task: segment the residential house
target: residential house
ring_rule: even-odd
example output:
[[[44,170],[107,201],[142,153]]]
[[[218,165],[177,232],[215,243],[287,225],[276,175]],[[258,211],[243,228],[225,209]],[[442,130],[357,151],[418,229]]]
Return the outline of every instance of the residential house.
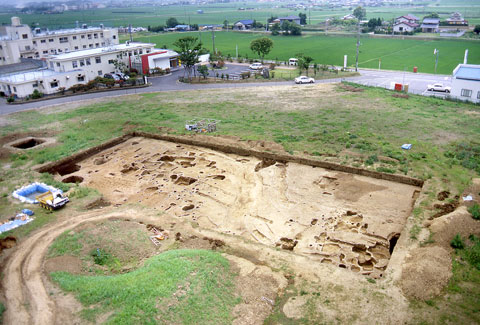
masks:
[[[349,14],[344,16],[343,15],[342,20],[353,20],[357,18],[352,14]]]
[[[238,30],[247,30],[252,28],[253,26],[254,21],[252,20],[246,19],[248,20],[240,20],[234,23],[233,29]]]
[[[439,27],[440,19],[438,18],[424,18],[422,23],[420,27],[424,33],[438,33],[439,31]]]
[[[446,19],[446,23],[450,26],[468,26],[468,21],[464,19],[463,18],[461,14],[457,12],[455,12],[451,14],[450,18],[448,18]]]
[[[413,32],[419,25],[415,23],[411,23],[402,21],[403,22],[398,22],[393,25],[393,28],[394,32],[398,33]]]
[[[459,64],[453,72],[452,83],[451,96],[458,99],[478,103],[480,102],[480,65],[464,64]]]
[[[290,15],[291,16],[284,17],[280,17],[274,20],[273,23],[278,23],[282,26],[283,22],[289,21],[287,22],[293,22],[299,25],[300,25],[300,18],[298,16]]]
[[[401,23],[418,24],[420,20],[419,18],[413,15],[409,14],[405,16],[402,16],[395,18],[395,23]]]

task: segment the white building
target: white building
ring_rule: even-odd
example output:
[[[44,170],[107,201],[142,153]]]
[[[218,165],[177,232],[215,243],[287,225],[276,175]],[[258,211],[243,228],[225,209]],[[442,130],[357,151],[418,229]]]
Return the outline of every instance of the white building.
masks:
[[[459,64],[453,72],[452,83],[451,96],[455,98],[467,101],[478,103],[480,102],[480,65],[464,64]]]
[[[414,23],[404,22],[398,22],[394,24],[393,27],[394,32],[400,33],[409,32],[413,32],[419,25]]]
[[[11,17],[12,24],[0,26],[0,65],[11,64],[20,62],[20,58],[32,58],[41,59],[53,54],[57,54],[86,49],[96,48],[118,44],[118,30],[109,28],[99,27],[89,27],[70,29],[51,31],[41,31],[38,27],[32,32],[31,28],[27,25],[23,25],[18,17]]]
[[[102,77],[106,74],[118,72],[114,64],[116,60],[125,64],[128,69],[136,69],[140,72],[148,73],[157,68],[174,68],[178,66],[178,54],[174,51],[162,49],[154,49],[154,44],[148,43],[126,43],[106,47],[90,49],[54,55],[47,58],[47,68],[34,71],[23,72],[0,76],[0,92],[7,96],[14,95],[19,98],[28,97],[35,90],[45,94],[54,94],[62,89],[67,89],[77,84],[85,84],[97,77]]]

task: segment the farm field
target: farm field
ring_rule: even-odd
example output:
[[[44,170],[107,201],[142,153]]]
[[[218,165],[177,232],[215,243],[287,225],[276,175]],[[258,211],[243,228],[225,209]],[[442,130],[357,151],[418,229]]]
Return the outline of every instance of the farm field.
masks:
[[[454,68],[463,61],[465,49],[469,49],[469,55],[468,62],[472,64],[480,64],[480,42],[476,41],[454,40],[439,40],[383,39],[362,37],[359,58],[359,68],[378,68],[381,59],[381,69],[401,70],[412,71],[414,66],[418,67],[418,72],[433,73],[435,64],[434,49],[438,49],[440,53],[437,70],[438,74],[451,74]],[[300,37],[273,36],[274,46],[272,50],[264,59],[285,61],[299,53],[312,56],[317,64],[343,65],[343,56],[348,54],[348,66],[355,66],[356,37],[327,36],[307,34]],[[237,45],[239,57],[258,58],[249,48],[250,43],[253,39],[264,36],[262,34],[231,32],[215,32],[215,48],[223,54],[235,57]],[[191,32],[189,33],[176,33],[154,34],[134,37],[134,41],[149,42],[156,43],[156,47],[162,47],[174,48],[173,44],[178,38],[186,36],[199,37],[206,48],[212,52],[212,32]]]
[[[347,84],[320,84],[312,85],[166,92],[105,98],[13,114],[2,118],[0,144],[27,136],[55,138],[55,145],[12,153],[2,146],[0,165],[1,189],[0,214],[5,218],[28,205],[13,200],[9,195],[14,189],[33,181],[42,181],[69,191],[71,202],[63,209],[50,214],[34,206],[37,219],[28,225],[0,235],[0,240],[13,235],[21,246],[3,252],[9,256],[1,283],[8,298],[0,297],[0,307],[8,324],[27,317],[48,321],[52,315],[64,323],[93,322],[170,322],[192,324],[198,319],[207,324],[229,323],[250,314],[249,322],[286,323],[352,322],[405,323],[439,322],[478,323],[480,270],[473,265],[479,248],[480,224],[472,218],[460,196],[470,193],[478,200],[480,163],[478,138],[480,134],[478,106],[419,96],[394,97],[390,91]],[[425,181],[421,187],[306,166],[292,162],[263,160],[177,142],[136,137],[82,161],[71,171],[38,174],[32,166],[57,160],[131,131],[141,131],[245,148],[324,161],[371,171],[411,177]],[[198,116],[220,120],[215,136],[193,136],[184,130],[185,121]],[[371,243],[398,226],[404,227],[395,247],[391,240],[373,248]],[[158,249],[148,240],[153,225],[169,236]],[[294,240],[275,238],[280,244],[267,243],[269,231],[303,234]],[[454,251],[449,244],[455,233],[461,234],[467,248]],[[325,240],[321,227],[333,230],[322,251],[316,251],[312,244]],[[355,271],[358,264],[366,275],[388,264],[382,277],[367,277]],[[346,251],[353,240],[359,240],[369,230],[377,235]],[[60,182],[69,174],[77,175],[78,184]],[[270,209],[279,209],[276,220],[264,215]],[[331,205],[317,216],[316,204]],[[33,310],[26,308],[20,301],[43,307]],[[402,143],[412,143],[412,150],[400,150]],[[361,255],[364,245],[369,245],[372,254]],[[29,285],[42,289],[29,296]],[[280,209],[285,204],[294,204],[292,210]],[[265,200],[264,209],[254,205]],[[311,195],[306,203],[301,201],[304,195]],[[276,187],[281,195],[271,194]],[[33,275],[24,280],[22,274]]]
[[[271,15],[278,16],[298,15],[300,11],[280,7],[285,3],[264,4],[253,2],[247,2],[239,4],[216,4],[201,6],[175,6],[171,5],[167,6],[115,8],[107,8],[91,10],[69,11],[59,14],[48,15],[15,13],[27,24],[36,23],[49,28],[70,28],[75,26],[75,21],[95,25],[102,23],[106,26],[118,27],[130,24],[134,26],[163,25],[169,17],[175,17],[179,22],[195,24],[223,24],[225,19],[231,24],[240,19],[255,19],[264,24]],[[421,17],[436,11],[442,19],[448,18],[451,13],[457,11],[463,14],[465,18],[472,24],[480,23],[480,6],[476,0],[455,1],[451,0],[440,0],[425,6],[421,5],[408,7],[367,7],[367,19],[380,17],[386,20],[410,13]],[[334,8],[322,7],[303,11],[309,16],[308,24],[315,25],[333,17],[340,18],[353,11],[349,8]],[[10,23],[11,13],[0,13],[0,23]],[[239,10],[240,7],[249,8],[255,8],[252,10]],[[196,13],[199,9],[204,10],[203,14]]]

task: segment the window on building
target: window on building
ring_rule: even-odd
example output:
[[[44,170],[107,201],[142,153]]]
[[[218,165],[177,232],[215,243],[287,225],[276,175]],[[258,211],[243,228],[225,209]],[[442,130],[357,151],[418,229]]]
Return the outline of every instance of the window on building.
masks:
[[[137,55],[137,51],[134,51],[134,55]]]
[[[88,47],[85,45],[83,45],[83,48],[86,49]]]
[[[52,62],[50,62],[50,68],[53,69],[54,67],[54,63]]]
[[[108,60],[108,62],[109,64],[113,64],[115,62],[113,61],[115,60],[112,59]]]
[[[89,48],[93,48],[93,44],[89,44]]]
[[[97,39],[98,38],[98,34],[96,33],[94,33],[94,38]]]
[[[67,43],[68,41],[68,37],[60,37],[59,40],[60,43]]]
[[[78,76],[77,79],[77,81],[82,82],[85,80],[84,77],[85,76]]]
[[[54,42],[54,39],[49,39],[49,42]]]
[[[50,87],[53,88],[57,88],[58,86],[58,82],[56,81],[54,81],[50,83]]]
[[[0,46],[0,50],[4,49],[3,48],[1,44]]]
[[[86,61],[86,65],[91,65],[91,63],[90,58],[86,58],[85,61]]]
[[[116,39],[116,35],[112,35],[114,36],[111,38]]]
[[[103,48],[105,46],[105,42],[102,42],[101,45]]]
[[[38,83],[36,82],[32,84],[33,89],[34,88],[37,88],[38,87]]]
[[[85,62],[82,58],[81,60],[79,60],[81,68],[83,66],[85,66]]]
[[[87,37],[88,39],[92,39],[92,34],[88,34]]]
[[[56,62],[56,66],[59,67],[60,67],[60,63],[58,62]]]
[[[99,43],[95,43],[95,46],[98,47],[99,47],[100,44]]]
[[[78,67],[78,63],[75,59],[73,62],[72,60],[72,66],[73,68],[77,68]]]
[[[140,55],[143,54],[143,50],[139,50],[139,53]]]
[[[466,89],[461,89],[461,96],[464,97],[471,97],[472,93],[472,90]]]
[[[58,49],[58,52],[60,53],[64,52],[60,49]]]
[[[13,87],[14,92],[18,92],[17,91],[16,87]]]
[[[44,50],[43,53],[44,54],[48,54],[48,50]]]
[[[150,51],[148,48],[146,51],[147,54],[151,52]]]
[[[46,39],[43,39],[39,41],[42,43],[46,43]]]
[[[99,64],[100,62],[101,64],[101,57],[95,57],[95,63]]]
[[[75,46],[74,49],[77,50],[78,50],[78,46]]]
[[[99,76],[102,76],[103,75],[102,70],[99,70],[98,73]]]
[[[37,45],[36,41],[34,41],[36,40],[32,41],[33,45]]]
[[[28,50],[26,51],[30,50],[30,46],[28,44],[26,47],[25,45],[25,50]]]
[[[104,35],[102,31],[100,34],[100,38],[101,36],[103,39]]]
[[[22,34],[22,38],[24,39],[28,39],[28,34]]]
[[[477,99],[480,99],[480,91],[478,91],[477,94]]]
[[[84,39],[85,37],[85,35],[81,35],[81,38]]]
[[[77,38],[77,36],[72,36],[73,40],[76,40]]]

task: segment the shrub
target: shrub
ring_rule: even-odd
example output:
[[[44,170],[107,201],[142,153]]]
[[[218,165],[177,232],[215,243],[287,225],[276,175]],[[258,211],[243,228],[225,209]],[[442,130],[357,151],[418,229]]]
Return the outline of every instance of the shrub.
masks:
[[[365,162],[366,165],[372,165],[376,162],[378,162],[378,159],[377,155],[372,155],[370,156],[369,156]]]
[[[471,213],[472,217],[476,220],[480,220],[480,207],[476,202],[474,205],[468,208],[468,212]]]
[[[87,90],[87,89],[86,85],[82,84],[76,84],[69,88],[69,90],[73,92],[74,93]]]
[[[37,99],[43,97],[43,93],[40,92],[36,89],[35,89],[32,94],[31,97],[33,99]]]
[[[469,238],[473,243],[473,246],[468,248],[465,253],[467,261],[473,266],[479,270],[480,270],[480,239],[474,235],[470,235]]]
[[[15,97],[14,96],[10,96],[7,98],[7,102],[10,103],[11,103],[15,101]]]
[[[456,249],[463,249],[465,246],[465,244],[463,240],[460,235],[461,234],[456,234],[455,236],[450,243],[451,247],[455,248]]]
[[[95,264],[101,265],[105,265],[109,263],[112,258],[111,254],[110,254],[107,252],[98,248],[93,250],[92,250],[90,254],[93,257]]]

